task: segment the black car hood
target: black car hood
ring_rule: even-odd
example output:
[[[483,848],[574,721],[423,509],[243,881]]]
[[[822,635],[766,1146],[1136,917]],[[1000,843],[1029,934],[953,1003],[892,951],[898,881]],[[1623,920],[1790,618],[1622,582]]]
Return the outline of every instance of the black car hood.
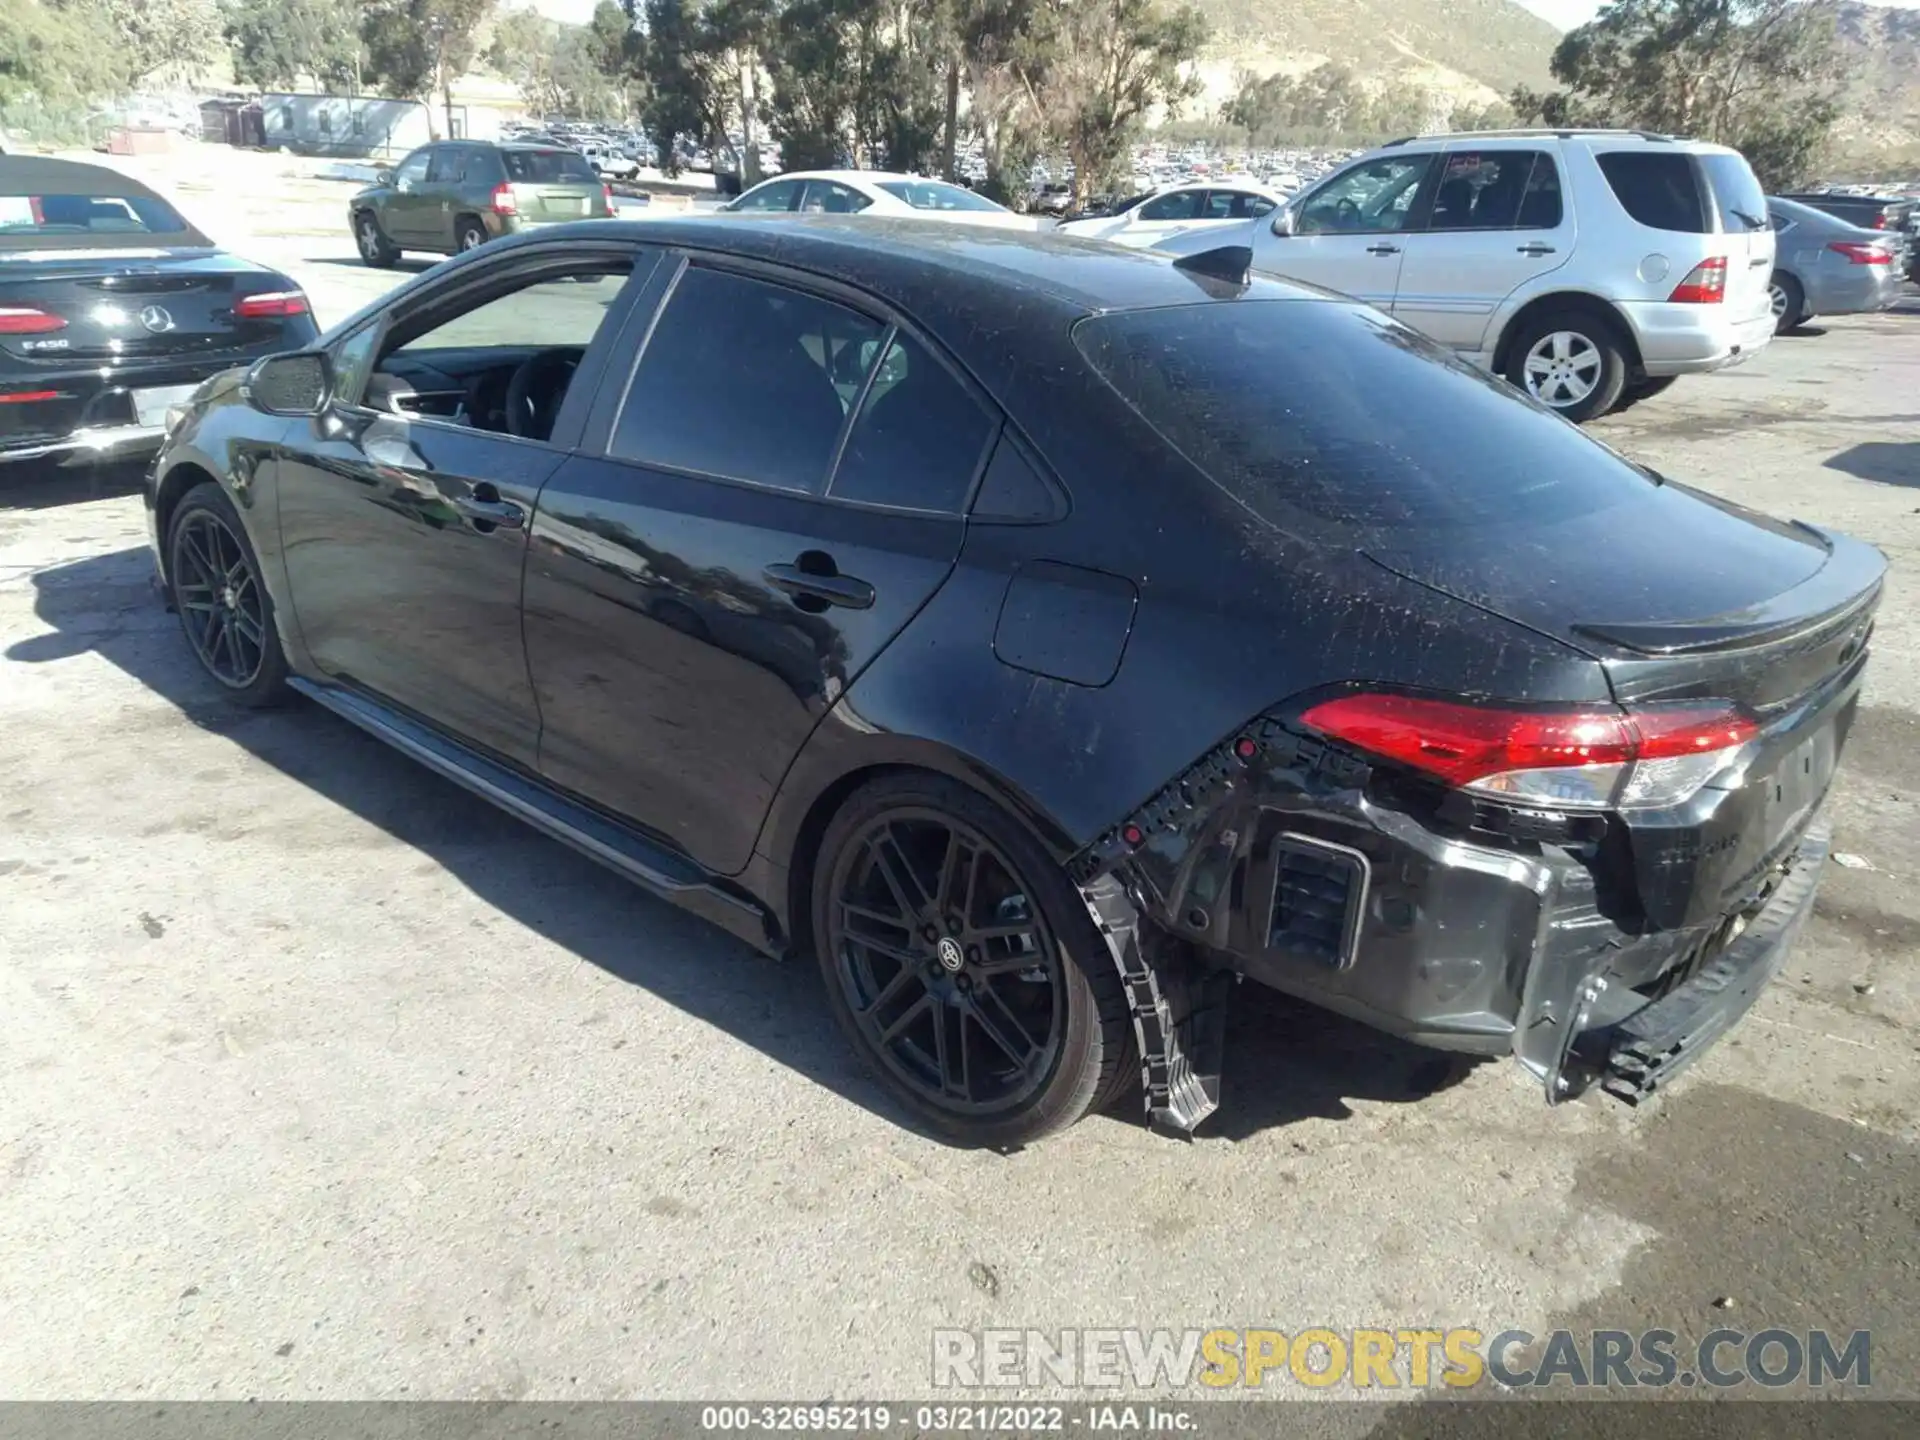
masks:
[[[1741,616],[1757,616],[1820,571],[1831,555],[1827,539],[1811,529],[1778,521],[1666,481],[1653,487],[1633,505],[1598,510],[1528,526],[1499,526],[1475,535],[1450,530],[1439,538],[1404,532],[1375,538],[1361,548],[1369,559],[1391,572],[1594,654],[1596,636],[1719,621],[1737,627]]]

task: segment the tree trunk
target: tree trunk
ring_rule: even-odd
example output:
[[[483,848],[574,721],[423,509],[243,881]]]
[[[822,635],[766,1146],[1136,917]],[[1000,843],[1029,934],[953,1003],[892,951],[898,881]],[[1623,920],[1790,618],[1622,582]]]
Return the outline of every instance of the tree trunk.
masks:
[[[959,178],[957,171],[957,133],[960,86],[960,60],[955,56],[949,60],[946,81],[946,99],[944,129],[944,148],[942,174],[949,183],[956,183]]]

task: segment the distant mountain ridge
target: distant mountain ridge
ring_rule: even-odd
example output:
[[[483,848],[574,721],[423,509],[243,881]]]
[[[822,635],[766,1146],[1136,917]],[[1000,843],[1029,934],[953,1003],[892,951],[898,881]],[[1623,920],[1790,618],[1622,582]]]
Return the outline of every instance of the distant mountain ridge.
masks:
[[[1301,73],[1327,60],[1348,67],[1365,82],[1407,81],[1477,104],[1506,97],[1517,84],[1544,87],[1550,80],[1549,61],[1561,32],[1511,0],[1190,0],[1210,22],[1213,38],[1201,64],[1209,109],[1231,92],[1240,71]]]

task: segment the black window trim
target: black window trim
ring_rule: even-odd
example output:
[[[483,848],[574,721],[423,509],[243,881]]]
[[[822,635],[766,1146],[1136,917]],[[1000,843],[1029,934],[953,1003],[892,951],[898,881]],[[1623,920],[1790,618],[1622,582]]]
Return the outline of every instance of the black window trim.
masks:
[[[367,373],[369,379],[387,350],[388,338],[397,325],[445,306],[457,307],[462,296],[490,288],[504,276],[548,270],[562,272],[600,261],[625,261],[632,266],[626,283],[581,359],[548,439],[542,440],[452,423],[426,414],[398,417],[443,432],[487,437],[564,454],[579,450],[593,402],[605,380],[608,356],[653,277],[646,258],[652,253],[657,267],[660,250],[638,242],[601,242],[588,245],[557,240],[488,256],[488,262],[463,267],[429,282],[330,340],[325,347],[329,357],[371,327],[377,329],[374,360]],[[392,413],[364,404],[364,391],[351,402],[334,397],[329,406],[357,416],[394,418]]]
[[[590,435],[582,437],[581,449],[601,460],[792,499],[911,518],[966,522],[1003,428],[1011,429],[1010,422],[985,389],[922,330],[878,297],[813,273],[728,252],[687,246],[674,252],[679,260],[658,298],[633,349],[633,358],[619,386],[618,401]],[[850,309],[884,327],[883,342],[842,425],[819,490],[797,490],[750,479],[614,454],[611,445],[659,322],[667,310],[684,274],[696,267],[777,285]],[[988,440],[976,460],[958,510],[898,506],[833,496],[831,492],[847,443],[889,346],[900,333],[909,337],[947,371],[988,419]],[[610,387],[611,375],[600,382]]]

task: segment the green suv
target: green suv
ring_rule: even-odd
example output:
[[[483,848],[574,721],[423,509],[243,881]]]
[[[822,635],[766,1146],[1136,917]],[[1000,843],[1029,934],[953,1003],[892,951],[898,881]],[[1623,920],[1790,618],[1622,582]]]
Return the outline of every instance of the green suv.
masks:
[[[448,140],[418,148],[350,201],[350,222],[360,254],[368,265],[388,267],[409,250],[450,254],[474,248],[489,239],[544,225],[613,214],[611,195],[586,158],[575,151],[547,145]]]

